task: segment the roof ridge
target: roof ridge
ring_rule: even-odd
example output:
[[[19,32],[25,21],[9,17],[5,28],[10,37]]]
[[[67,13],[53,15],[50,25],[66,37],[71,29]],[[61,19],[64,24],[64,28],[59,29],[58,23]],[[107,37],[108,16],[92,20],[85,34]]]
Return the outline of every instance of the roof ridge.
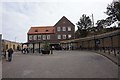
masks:
[[[42,27],[40,28],[44,27],[42,28],[49,27],[55,27],[53,26],[37,26],[33,27],[33,26],[30,28],[38,28]]]

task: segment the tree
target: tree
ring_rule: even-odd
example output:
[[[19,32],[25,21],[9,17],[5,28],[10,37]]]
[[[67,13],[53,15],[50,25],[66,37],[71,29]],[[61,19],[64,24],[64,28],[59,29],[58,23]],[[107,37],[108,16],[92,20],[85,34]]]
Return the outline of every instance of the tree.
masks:
[[[97,25],[97,29],[100,30],[104,28],[105,24],[105,20],[103,18],[102,20],[98,20],[96,24]]]
[[[120,21],[120,1],[114,1],[109,5],[107,7],[107,11],[105,12],[109,17],[108,16],[109,20],[111,20],[110,24],[111,23],[114,23],[116,21]]]
[[[91,28],[92,22],[89,16],[86,16],[84,13],[82,16],[76,24],[78,28],[78,32],[80,33],[80,37],[86,37],[89,30]]]
[[[108,17],[104,20],[106,20],[106,26],[109,26],[115,22],[116,21],[111,18],[113,17]]]
[[[77,29],[75,32],[75,38],[80,38],[80,33]]]

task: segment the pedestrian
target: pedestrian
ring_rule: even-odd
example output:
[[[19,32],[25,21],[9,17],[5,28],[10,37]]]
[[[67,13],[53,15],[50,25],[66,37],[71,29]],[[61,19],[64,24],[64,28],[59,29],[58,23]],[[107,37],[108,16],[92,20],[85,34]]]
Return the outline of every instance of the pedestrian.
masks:
[[[8,54],[8,61],[10,62],[12,59],[13,49],[11,48],[7,50]]]
[[[29,53],[29,49],[27,47],[26,49],[27,55]]]
[[[51,51],[51,54],[53,54],[53,52],[54,46],[52,46],[50,47]]]
[[[27,53],[26,52],[26,48],[23,48],[23,54]]]

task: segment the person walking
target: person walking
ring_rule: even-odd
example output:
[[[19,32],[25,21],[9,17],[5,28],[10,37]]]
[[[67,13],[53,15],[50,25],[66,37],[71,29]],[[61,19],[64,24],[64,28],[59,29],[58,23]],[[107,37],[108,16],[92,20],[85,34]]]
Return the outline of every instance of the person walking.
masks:
[[[9,49],[8,49],[7,53],[8,51],[8,61],[11,62],[12,60],[13,49],[11,48]]]
[[[51,53],[52,55],[53,53],[54,46],[52,46],[50,47]]]

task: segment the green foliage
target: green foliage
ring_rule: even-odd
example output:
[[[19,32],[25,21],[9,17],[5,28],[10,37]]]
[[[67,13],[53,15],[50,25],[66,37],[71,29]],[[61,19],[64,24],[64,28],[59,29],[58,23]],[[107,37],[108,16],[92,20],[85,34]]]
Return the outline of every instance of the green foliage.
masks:
[[[107,6],[107,11],[105,13],[109,16],[105,19],[102,19],[97,21],[96,26],[97,24],[97,28],[99,31],[103,29],[104,28],[106,28],[106,26],[110,26],[112,24],[117,21],[120,21],[120,1],[113,1],[112,3]]]
[[[118,20],[119,22],[120,20],[120,1],[118,0],[119,1],[114,1],[109,5],[107,7],[107,11],[105,12],[109,17],[107,18],[111,19],[111,22],[114,22]]]
[[[80,33],[77,29],[77,31],[75,31],[75,38],[80,38]]]
[[[44,50],[49,51],[50,50],[50,46],[49,43],[45,42],[42,48]]]
[[[90,28],[91,28],[92,24],[92,22],[89,16],[86,16],[84,13],[82,16],[76,24],[78,28],[77,32],[76,30],[77,38],[81,37],[86,37]],[[80,37],[78,37],[78,36],[79,36]]]
[[[102,30],[104,27],[105,29],[108,24],[106,20],[102,19],[100,20],[98,20],[96,24],[98,26],[96,26],[98,31]]]
[[[88,33],[89,32],[85,30],[87,29],[82,29],[84,30],[77,30],[75,33],[75,38],[79,38],[86,37]]]
[[[89,16],[86,16],[84,13],[78,22],[77,25],[77,26],[80,30],[84,29],[88,29],[90,26],[91,28],[92,22]]]

